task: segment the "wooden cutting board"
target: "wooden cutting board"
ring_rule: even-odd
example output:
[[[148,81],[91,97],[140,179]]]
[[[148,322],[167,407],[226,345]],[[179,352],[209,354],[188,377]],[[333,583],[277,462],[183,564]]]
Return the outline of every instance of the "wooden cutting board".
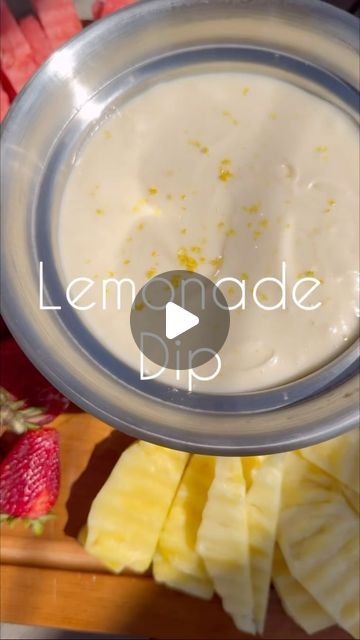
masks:
[[[122,451],[130,444],[131,439],[94,418],[80,413],[60,416],[55,422],[61,438],[62,478],[61,492],[55,509],[56,519],[47,523],[43,537],[35,537],[19,523],[11,529],[5,524],[1,531],[1,619],[7,622],[127,635],[163,640],[234,640],[249,637],[236,630],[230,619],[223,611],[218,598],[205,602],[156,585],[151,576],[111,575],[78,544],[76,537],[87,516],[92,500],[105,481]],[[284,613],[275,592],[272,592],[264,639],[303,639],[308,637]],[[326,640],[342,640],[350,636],[335,627],[311,637]]]

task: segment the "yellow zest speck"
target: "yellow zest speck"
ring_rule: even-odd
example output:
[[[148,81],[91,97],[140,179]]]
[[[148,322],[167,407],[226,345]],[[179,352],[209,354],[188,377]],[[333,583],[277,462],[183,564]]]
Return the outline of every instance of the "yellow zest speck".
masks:
[[[104,130],[104,135],[105,139],[111,139],[112,137],[112,135],[110,131],[108,130]]]
[[[169,194],[166,194],[166,199],[170,201],[173,200],[173,195],[171,193],[167,193]]]
[[[223,262],[223,257],[221,256],[219,256],[215,258],[211,260],[210,259],[210,264],[218,268],[222,266]]]
[[[184,201],[185,199],[186,201],[187,195],[185,194],[181,194],[180,197],[180,199]]]
[[[207,146],[203,145],[203,143],[198,140],[194,139],[189,139],[188,142],[190,145],[198,149],[201,153],[205,155],[209,154],[209,149]]]
[[[196,259],[191,256],[189,256],[187,250],[184,248],[182,248],[177,251],[177,257],[179,264],[189,271],[194,271],[198,265],[198,263]]]
[[[324,145],[319,145],[314,148],[314,151],[318,153],[323,154],[328,152],[328,146]]]
[[[221,223],[220,221],[217,225],[217,228],[220,230],[224,228],[225,224],[225,223],[221,221]]]
[[[226,110],[225,109],[222,113],[223,116],[227,118],[231,121],[233,125],[237,126],[239,124],[239,120],[234,117],[231,113],[230,111]]]
[[[135,304],[135,309],[136,311],[140,311],[144,309],[145,306],[144,303],[140,302]]]
[[[255,214],[259,213],[261,207],[261,203],[259,202],[251,204],[248,206],[244,206],[243,209],[246,212],[250,214]]]
[[[126,265],[130,264],[130,259],[125,259],[124,261],[123,259],[123,264]]]
[[[330,205],[326,208],[324,210],[325,213],[330,213],[332,209],[336,204],[336,200],[334,198],[330,198],[327,200],[327,204]]]
[[[253,225],[253,223],[252,222],[248,222],[246,226],[247,226],[247,228],[251,229]]]
[[[187,228],[182,228],[181,230],[181,234],[186,235],[187,233]]]
[[[273,112],[269,112],[268,115],[269,119],[274,120],[278,119],[277,118],[277,114],[276,113],[272,111]]]
[[[146,198],[140,198],[134,206],[132,207],[132,211],[135,212],[139,212],[141,208],[147,204],[148,204],[148,199]]]
[[[191,252],[193,253],[197,253],[197,254],[201,253],[202,249],[200,246],[192,246],[191,248]]]
[[[234,175],[231,171],[221,166],[219,170],[219,172],[218,177],[220,181],[226,182],[231,179]]]
[[[268,300],[268,296],[265,293],[261,292],[258,295],[260,300],[262,301],[266,301]]]
[[[85,260],[84,263],[87,264],[91,264],[92,260],[89,258]]]
[[[226,231],[225,235],[228,237],[232,237],[236,235],[236,230],[234,228],[230,228]]]
[[[226,166],[232,165],[231,164],[231,160],[227,158],[226,158],[222,160],[221,160],[220,164]]]
[[[206,260],[207,259],[203,256],[199,258],[199,262],[202,263],[204,263]]]
[[[183,211],[187,211],[187,207],[185,206],[181,206],[181,210]]]
[[[158,193],[158,189],[155,187],[153,186],[148,188],[148,191],[150,195],[156,195]]]
[[[170,169],[169,169],[165,171],[165,175],[168,177],[172,177],[174,174],[174,170]]]
[[[156,275],[156,269],[153,267],[148,270],[145,275],[146,275],[147,278],[150,279]]]
[[[242,274],[241,272],[240,278],[241,280],[246,281],[249,279],[249,274],[247,272],[243,272]]]
[[[259,223],[260,226],[264,228],[267,228],[269,224],[269,222],[268,218],[263,218]]]
[[[113,271],[108,271],[108,275],[109,277],[113,277],[115,276],[115,272]]]
[[[126,239],[127,242],[132,242],[133,239],[132,236],[128,236]]]
[[[244,96],[248,95],[250,91],[250,87],[247,86],[243,88],[242,92]]]
[[[159,255],[157,251],[155,250],[154,249],[151,253],[151,256],[154,257],[158,256]]]
[[[141,231],[143,230],[145,225],[143,224],[145,223],[139,223],[136,228],[137,228],[137,230]]]
[[[104,209],[100,208],[97,208],[96,210],[96,214],[99,216],[103,216],[105,212],[104,213]]]
[[[234,287],[230,286],[231,287],[228,287],[227,291],[230,295],[234,294],[235,290]]]
[[[288,224],[285,224],[285,229],[290,229],[291,228],[291,224],[290,223],[286,223]]]
[[[255,230],[252,235],[253,235],[253,239],[256,240],[262,236],[262,232],[257,230]]]

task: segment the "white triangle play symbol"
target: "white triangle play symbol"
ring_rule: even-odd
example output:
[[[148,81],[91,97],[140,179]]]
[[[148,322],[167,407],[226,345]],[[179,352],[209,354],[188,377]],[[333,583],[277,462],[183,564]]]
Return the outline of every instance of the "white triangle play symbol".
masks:
[[[199,324],[199,317],[172,302],[166,303],[166,338],[171,340],[184,333]]]

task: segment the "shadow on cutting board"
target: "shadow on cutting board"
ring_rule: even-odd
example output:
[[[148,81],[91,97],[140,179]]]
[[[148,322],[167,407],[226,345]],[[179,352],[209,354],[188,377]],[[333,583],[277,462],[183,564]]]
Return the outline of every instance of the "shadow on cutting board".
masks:
[[[115,430],[114,429],[109,436],[96,445],[85,469],[73,484],[71,488],[69,497],[66,503],[68,518],[64,530],[67,535],[77,538],[81,529],[86,523],[89,511],[93,500],[108,478],[112,470],[122,453],[133,441],[131,438]]]

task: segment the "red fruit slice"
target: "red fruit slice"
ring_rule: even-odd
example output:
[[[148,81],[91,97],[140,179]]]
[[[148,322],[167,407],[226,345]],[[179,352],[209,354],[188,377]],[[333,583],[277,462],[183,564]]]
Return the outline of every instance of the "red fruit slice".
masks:
[[[38,20],[33,16],[27,16],[19,21],[20,28],[30,47],[35,61],[39,66],[46,60],[53,50],[49,41],[45,33]]]
[[[3,71],[2,67],[0,67],[0,83],[3,89],[8,95],[10,102],[11,103],[17,95],[16,92],[6,76]]]
[[[24,85],[37,69],[30,47],[16,21],[7,6],[5,0],[0,0],[0,45],[1,63],[2,71],[16,92],[20,91]]]
[[[51,428],[45,428],[34,431],[30,431],[20,436],[0,466],[0,479],[1,485],[0,506],[1,520],[3,521],[15,518],[24,518],[32,520],[46,516],[55,504],[59,492],[60,480],[59,437],[57,431]]]
[[[0,123],[3,120],[10,106],[10,102],[8,94],[4,91],[3,87],[0,84]]]
[[[4,339],[1,343],[1,361],[2,365],[0,369],[0,385],[19,400],[25,400],[28,407],[42,407],[48,418],[48,422],[69,408],[70,404],[69,400],[53,387],[30,362],[12,337]]]
[[[96,20],[100,18],[102,13],[103,7],[104,5],[102,0],[95,0],[92,5],[92,11],[93,19]]]
[[[35,10],[49,41],[54,49],[60,46],[82,29],[82,25],[74,6],[72,0],[32,0],[32,4]]]
[[[103,4],[103,8],[101,13],[101,17],[103,17],[112,13],[118,10],[135,3],[138,0],[104,0]]]

